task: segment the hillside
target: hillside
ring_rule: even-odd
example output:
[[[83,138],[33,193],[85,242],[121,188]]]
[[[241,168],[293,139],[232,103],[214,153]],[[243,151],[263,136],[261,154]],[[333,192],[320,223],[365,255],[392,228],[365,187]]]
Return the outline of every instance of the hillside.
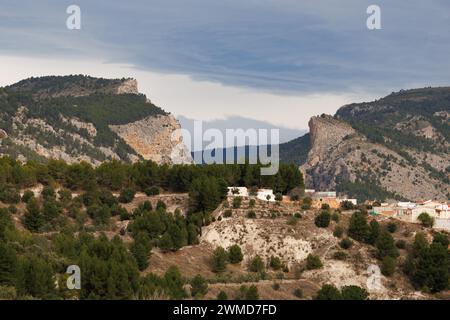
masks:
[[[372,102],[346,105],[339,109],[334,117],[326,115],[314,117],[309,121],[311,145],[306,162],[301,167],[306,173],[306,180],[309,187],[321,190],[334,189],[361,200],[370,199],[407,199],[414,200],[428,198],[443,200],[450,198],[450,88],[426,88],[398,92]]]
[[[161,163],[171,163],[171,151],[182,140],[179,136],[177,141],[171,141],[171,133],[180,128],[177,121],[169,114],[149,101],[145,95],[139,94],[136,79],[104,79],[78,75],[73,76],[30,78],[4,88],[0,88],[0,118],[1,140],[0,153],[22,160],[42,160],[46,158],[64,159],[69,162],[86,161],[96,165],[105,160],[118,159],[125,161],[135,161],[139,159],[148,159]],[[189,156],[184,149],[179,151],[179,162],[192,162]]]

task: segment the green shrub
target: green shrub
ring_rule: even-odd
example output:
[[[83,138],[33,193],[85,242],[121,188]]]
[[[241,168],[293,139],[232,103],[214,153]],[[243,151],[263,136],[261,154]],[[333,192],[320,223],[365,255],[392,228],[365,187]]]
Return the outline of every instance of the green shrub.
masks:
[[[396,266],[396,259],[392,257],[388,256],[385,256],[382,261],[381,269],[381,273],[386,276],[390,276],[394,274]]]
[[[432,227],[434,224],[434,218],[429,215],[428,213],[424,212],[418,216],[417,220],[421,222],[421,224],[425,227]]]
[[[395,233],[397,229],[397,224],[394,222],[389,222],[387,225],[386,229],[391,233]]]
[[[21,199],[21,200],[23,203],[27,203],[31,198],[35,197],[35,196],[34,192],[30,190],[26,190],[23,195]]]
[[[318,269],[322,267],[323,265],[319,257],[315,255],[310,254],[307,256],[306,263],[306,269],[309,270]]]
[[[333,232],[333,235],[338,238],[342,237],[344,230],[341,226],[336,226]]]
[[[230,263],[235,264],[240,263],[243,259],[243,254],[241,249],[239,245],[236,244],[231,246],[230,247],[228,250],[228,256]]]
[[[242,203],[242,198],[240,197],[234,197],[233,200],[233,208],[236,209],[240,208],[240,207]]]
[[[322,212],[318,214],[315,218],[315,225],[320,228],[327,228],[329,225],[331,216],[329,212],[327,211],[322,211]]]
[[[397,240],[395,244],[397,248],[401,249],[405,249],[406,247],[406,242],[403,240]]]
[[[228,297],[226,293],[222,290],[221,290],[217,296],[217,300],[228,300]]]
[[[226,264],[228,260],[228,254],[223,247],[219,247],[214,250],[212,257],[212,268],[213,272],[219,273],[225,271],[226,267]]]
[[[202,297],[207,294],[208,288],[208,284],[204,278],[200,275],[196,275],[191,281],[191,296],[194,297]]]
[[[318,300],[342,300],[342,296],[340,291],[333,285],[328,284],[324,284],[321,288],[317,293],[316,297],[313,299]]]
[[[256,200],[254,199],[250,199],[249,202],[249,207],[253,207],[252,208],[255,206],[256,202]]]
[[[367,300],[367,299],[369,295],[367,291],[363,288],[357,286],[351,285],[349,286],[345,286],[341,288],[341,293],[343,301],[344,300],[353,300],[351,301],[360,300]]]
[[[225,218],[229,218],[232,217],[232,210],[230,209],[228,209],[224,211],[223,215]]]
[[[131,188],[126,188],[121,191],[121,192],[118,199],[120,203],[128,203],[132,202],[135,196],[135,190]]]
[[[271,256],[270,261],[270,267],[275,270],[280,270],[282,267],[282,263],[280,258],[275,256]]]
[[[293,291],[293,295],[296,297],[301,299],[302,297],[303,299],[303,292],[301,288],[297,288]]]
[[[260,273],[264,271],[265,270],[265,266],[263,261],[261,257],[258,255],[256,255],[256,256],[252,258],[249,264],[249,269],[251,272],[255,272]]]
[[[345,238],[341,240],[339,244],[341,248],[346,249],[350,249],[353,244],[353,243],[349,238]]]
[[[256,218],[256,214],[255,211],[251,210],[247,212],[247,218],[251,219],[255,219]]]
[[[160,193],[160,189],[158,187],[154,186],[147,188],[144,190],[144,193],[148,196],[152,196],[159,195]]]
[[[347,256],[347,254],[345,252],[341,251],[336,251],[333,255],[333,259],[338,260],[346,260]]]

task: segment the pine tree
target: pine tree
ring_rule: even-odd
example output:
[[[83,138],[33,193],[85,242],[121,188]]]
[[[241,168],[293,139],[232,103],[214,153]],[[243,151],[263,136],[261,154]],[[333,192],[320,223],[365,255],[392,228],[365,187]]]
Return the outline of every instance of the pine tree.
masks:
[[[15,281],[15,274],[17,266],[17,259],[16,252],[6,244],[0,242],[0,285],[14,285]]]
[[[24,224],[27,229],[33,232],[38,232],[41,228],[43,224],[43,217],[38,203],[36,199],[35,198],[31,198],[28,202],[26,207],[27,209],[24,216]]]
[[[395,258],[398,256],[398,251],[395,245],[395,242],[392,236],[388,231],[384,230],[380,233],[380,234],[376,242],[376,246],[378,250],[378,257],[381,259],[387,256],[389,256]]]
[[[235,264],[240,263],[243,259],[243,255],[241,249],[239,245],[236,244],[231,246],[230,247],[228,250],[228,254],[230,263]]]

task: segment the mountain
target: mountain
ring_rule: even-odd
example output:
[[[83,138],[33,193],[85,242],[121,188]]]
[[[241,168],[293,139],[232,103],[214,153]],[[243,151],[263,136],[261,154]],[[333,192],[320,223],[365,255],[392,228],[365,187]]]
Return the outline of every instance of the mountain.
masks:
[[[180,125],[173,116],[153,104],[142,94],[138,93],[138,85],[136,79],[109,79],[97,78],[81,75],[71,75],[69,76],[53,76],[30,78],[0,89],[0,153],[23,161],[30,160],[43,160],[47,158],[62,159],[70,163],[86,161],[95,165],[105,160],[116,159],[131,162],[141,159],[149,159],[159,163],[191,163],[192,159],[182,142],[182,137],[176,130],[180,129]],[[173,139],[170,138],[175,131]]]
[[[385,200],[393,198],[415,200],[429,198],[442,200],[450,198],[450,87],[404,90],[372,102],[346,105],[339,109],[335,116],[322,115],[311,119],[309,123],[311,140],[311,147],[306,161],[300,168],[306,172],[307,183],[310,187],[322,190],[333,189],[363,199],[368,198]]]

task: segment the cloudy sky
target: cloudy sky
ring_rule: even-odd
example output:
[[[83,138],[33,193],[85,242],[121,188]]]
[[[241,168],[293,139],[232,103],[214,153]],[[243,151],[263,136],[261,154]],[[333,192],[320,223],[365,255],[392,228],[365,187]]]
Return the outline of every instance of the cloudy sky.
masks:
[[[371,100],[401,89],[427,86],[450,85],[450,2],[446,0],[370,0],[145,0],[123,1],[101,0],[0,0],[0,85],[9,84],[29,76],[79,73],[107,77],[134,77],[138,79],[141,91],[147,94],[152,101],[172,113],[190,118],[210,120],[236,115],[269,122],[276,125],[297,129],[305,129],[310,116],[322,113],[332,113],[343,104]],[[67,30],[66,25],[66,9],[71,3],[81,6],[82,30]],[[366,26],[367,7],[374,3],[381,7],[382,30],[368,30]]]

